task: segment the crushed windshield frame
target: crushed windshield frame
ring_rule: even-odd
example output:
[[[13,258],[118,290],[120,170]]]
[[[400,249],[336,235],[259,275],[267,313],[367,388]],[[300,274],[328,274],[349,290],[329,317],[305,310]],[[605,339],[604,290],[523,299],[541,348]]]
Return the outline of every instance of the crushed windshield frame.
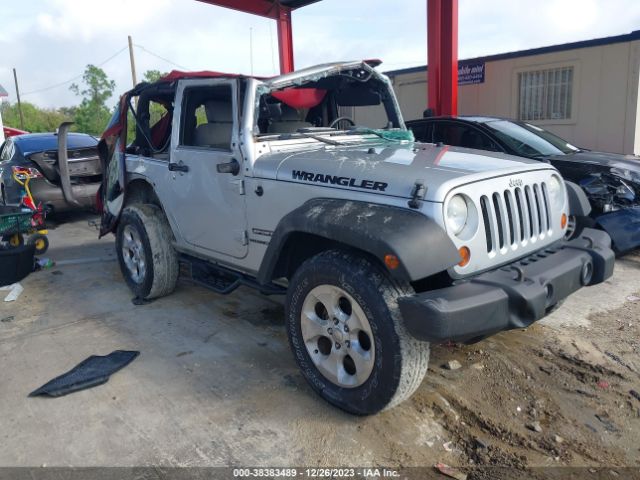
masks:
[[[299,138],[309,138],[332,145],[343,145],[344,143],[328,138],[337,135],[373,135],[385,141],[409,140],[406,135],[401,135],[402,138],[391,138],[379,132],[404,132],[408,131],[404,123],[400,109],[389,79],[366,64],[350,64],[337,68],[333,66],[321,71],[315,71],[304,76],[294,76],[286,75],[272,80],[259,83],[256,87],[253,115],[253,137],[257,142],[280,140],[289,140]],[[334,112],[330,112],[330,117],[322,119],[327,125],[318,126],[311,123],[291,131],[281,132],[264,132],[259,123],[264,119],[261,115],[264,108],[263,99],[273,92],[277,92],[289,88],[312,88],[320,82],[329,77],[345,77],[355,82],[380,82],[375,84],[377,92],[381,94],[381,100],[379,104],[384,108],[389,128],[385,129],[374,129],[357,125],[348,129],[330,128],[329,118],[335,120],[341,115],[337,104]],[[354,143],[349,140],[348,144]]]

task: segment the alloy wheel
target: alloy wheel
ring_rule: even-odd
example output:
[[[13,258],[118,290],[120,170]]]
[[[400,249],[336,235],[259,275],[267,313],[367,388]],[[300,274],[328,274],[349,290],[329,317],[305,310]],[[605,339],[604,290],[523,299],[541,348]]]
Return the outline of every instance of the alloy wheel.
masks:
[[[320,285],[311,290],[307,295],[303,304],[301,315],[301,331],[304,342],[312,361],[322,375],[336,385],[347,388],[354,388],[363,384],[369,377],[374,367],[375,349],[371,327],[363,310],[347,292],[337,286],[329,285]]]

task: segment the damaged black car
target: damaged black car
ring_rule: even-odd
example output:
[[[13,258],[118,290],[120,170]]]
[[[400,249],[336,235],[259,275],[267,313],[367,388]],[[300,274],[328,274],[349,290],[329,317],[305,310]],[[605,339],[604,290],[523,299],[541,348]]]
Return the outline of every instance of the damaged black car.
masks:
[[[569,235],[576,234],[586,227],[600,228],[609,234],[618,253],[623,253],[640,247],[640,158],[636,156],[593,151],[575,146],[554,134],[539,127],[525,122],[493,117],[469,116],[452,117],[430,117],[406,122],[407,127],[413,131],[417,140],[432,143],[442,143],[448,145],[499,152],[540,160],[551,164],[559,170],[565,179],[580,185],[587,195],[592,209],[589,217],[575,218],[570,219]]]

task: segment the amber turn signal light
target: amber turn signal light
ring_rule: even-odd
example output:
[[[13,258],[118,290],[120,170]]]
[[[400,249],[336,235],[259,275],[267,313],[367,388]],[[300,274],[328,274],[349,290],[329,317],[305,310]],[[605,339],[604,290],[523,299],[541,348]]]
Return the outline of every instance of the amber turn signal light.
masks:
[[[561,217],[561,229],[565,229],[567,225],[567,215],[563,213]]]
[[[391,270],[394,270],[398,268],[400,264],[398,257],[392,254],[386,254],[384,258],[384,262],[387,268]]]
[[[467,265],[469,263],[471,254],[470,255],[470,250],[468,247],[464,246],[459,249],[459,253],[461,258],[461,260],[458,264],[458,266],[463,267]]]

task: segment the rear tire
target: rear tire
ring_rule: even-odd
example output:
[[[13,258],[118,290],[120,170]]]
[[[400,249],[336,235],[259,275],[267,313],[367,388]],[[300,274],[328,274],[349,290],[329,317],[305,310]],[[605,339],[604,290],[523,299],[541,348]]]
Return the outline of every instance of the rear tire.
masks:
[[[308,383],[324,399],[347,412],[360,415],[369,415],[395,406],[409,398],[420,385],[427,370],[430,345],[412,338],[405,329],[397,303],[397,298],[414,293],[410,286],[395,281],[382,269],[364,257],[341,251],[334,250],[321,253],[304,262],[291,279],[285,306],[288,336],[296,361]]]
[[[169,225],[164,214],[160,208],[154,205],[146,204],[129,205],[123,210],[116,234],[116,249],[121,270],[126,282],[132,291],[141,299],[151,299],[167,295],[175,289],[179,271],[178,256],[172,244],[174,238]]]

